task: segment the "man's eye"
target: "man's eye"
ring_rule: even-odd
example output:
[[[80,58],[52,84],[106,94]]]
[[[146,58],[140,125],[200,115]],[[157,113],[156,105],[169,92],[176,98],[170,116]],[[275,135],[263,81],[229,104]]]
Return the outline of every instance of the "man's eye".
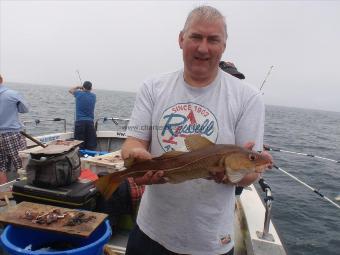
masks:
[[[190,36],[191,39],[198,40],[202,38],[198,35],[194,35]]]
[[[220,43],[220,39],[218,38],[211,38],[210,37],[209,42],[214,43]]]

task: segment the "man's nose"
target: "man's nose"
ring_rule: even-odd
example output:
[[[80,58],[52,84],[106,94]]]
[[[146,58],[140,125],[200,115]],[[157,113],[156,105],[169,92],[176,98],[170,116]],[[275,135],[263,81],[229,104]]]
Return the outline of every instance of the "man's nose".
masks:
[[[208,43],[206,39],[202,39],[204,40],[201,40],[198,46],[198,51],[202,53],[207,53],[208,51]]]

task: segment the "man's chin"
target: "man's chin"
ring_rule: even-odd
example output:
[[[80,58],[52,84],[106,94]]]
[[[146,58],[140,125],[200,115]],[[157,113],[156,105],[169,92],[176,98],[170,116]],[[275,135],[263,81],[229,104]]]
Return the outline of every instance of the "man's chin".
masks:
[[[191,67],[192,71],[199,72],[203,72],[209,70],[210,65],[206,62],[202,61],[194,61],[191,63]]]
[[[192,68],[192,75],[197,77],[201,77],[201,78],[210,76],[212,72],[207,68],[205,67],[196,67]]]

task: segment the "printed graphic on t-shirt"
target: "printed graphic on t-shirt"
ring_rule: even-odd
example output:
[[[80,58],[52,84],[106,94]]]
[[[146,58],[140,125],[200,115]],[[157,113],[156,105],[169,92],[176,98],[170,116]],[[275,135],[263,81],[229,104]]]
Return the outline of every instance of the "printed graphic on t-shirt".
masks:
[[[211,141],[215,143],[218,135],[218,125],[215,115],[207,108],[198,104],[188,102],[190,103],[180,103],[170,107],[163,112],[159,122],[158,139],[164,151],[179,150],[185,150],[184,140],[186,136],[193,134],[199,134],[207,138]]]
[[[220,237],[220,241],[221,245],[225,245],[231,242],[231,238],[230,234],[226,234],[228,235],[222,236]]]

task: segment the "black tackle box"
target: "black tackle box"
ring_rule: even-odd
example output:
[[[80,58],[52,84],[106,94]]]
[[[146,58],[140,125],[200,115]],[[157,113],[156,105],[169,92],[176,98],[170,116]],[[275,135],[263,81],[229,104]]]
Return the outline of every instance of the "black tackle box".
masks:
[[[99,193],[95,187],[92,181],[86,180],[80,180],[70,185],[61,187],[53,188],[44,188],[38,187],[28,184],[26,180],[21,180],[13,184],[12,192],[14,200],[18,203],[23,201],[32,202],[75,209],[95,210],[97,198],[99,197]]]

